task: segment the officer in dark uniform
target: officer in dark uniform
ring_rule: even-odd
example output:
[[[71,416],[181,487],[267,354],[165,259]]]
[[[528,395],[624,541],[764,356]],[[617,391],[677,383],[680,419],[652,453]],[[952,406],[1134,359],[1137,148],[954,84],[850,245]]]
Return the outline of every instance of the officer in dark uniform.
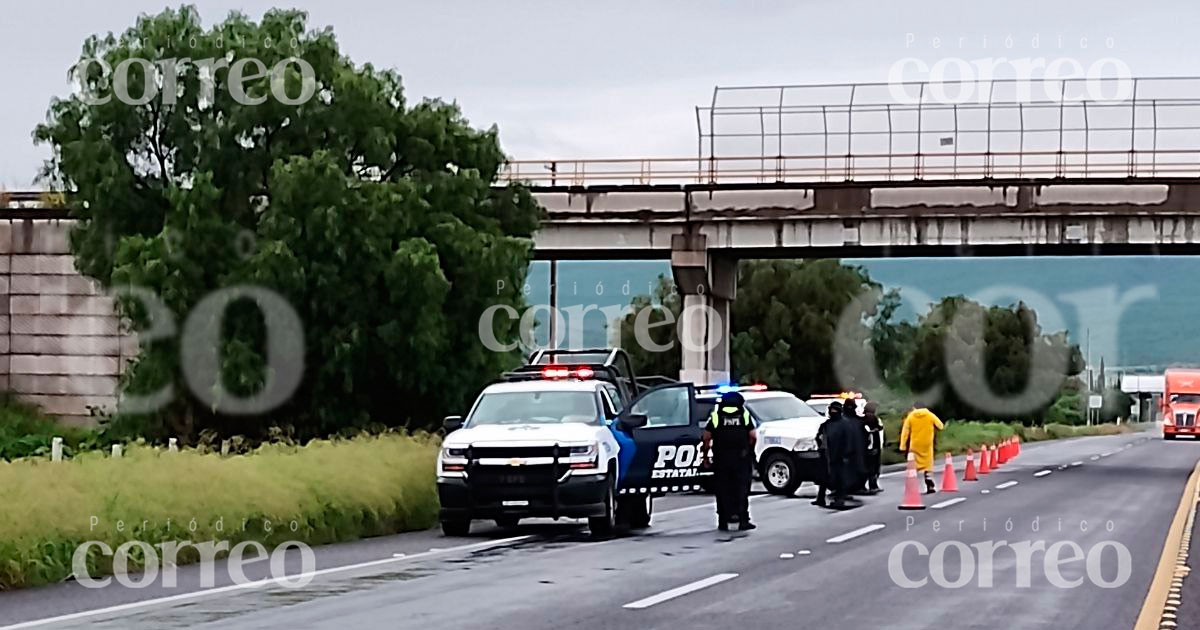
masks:
[[[749,516],[749,496],[755,444],[757,435],[750,413],[746,410],[743,397],[738,392],[725,392],[706,423],[703,438],[704,465],[713,467],[719,530],[727,531],[730,522],[737,518],[740,530],[756,529]]]

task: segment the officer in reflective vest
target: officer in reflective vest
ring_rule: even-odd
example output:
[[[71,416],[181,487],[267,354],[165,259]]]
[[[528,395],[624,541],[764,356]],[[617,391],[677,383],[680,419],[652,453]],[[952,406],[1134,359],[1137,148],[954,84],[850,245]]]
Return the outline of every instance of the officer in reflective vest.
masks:
[[[734,392],[727,392],[722,395],[717,406],[708,418],[703,436],[704,466],[713,469],[719,530],[727,532],[730,522],[736,519],[740,530],[750,530],[756,527],[750,520],[748,502],[750,489],[754,447],[757,437],[754,424],[741,394]]]

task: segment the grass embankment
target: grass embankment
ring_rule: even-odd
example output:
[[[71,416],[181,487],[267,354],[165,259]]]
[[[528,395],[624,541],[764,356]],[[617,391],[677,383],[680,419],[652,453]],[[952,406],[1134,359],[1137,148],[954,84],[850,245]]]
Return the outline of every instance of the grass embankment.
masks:
[[[1095,435],[1109,435],[1130,432],[1131,428],[1126,425],[1105,424],[1089,426],[1075,426],[1059,424],[1048,424],[1041,427],[1028,427],[1014,423],[992,422],[948,421],[944,430],[938,432],[935,439],[935,452],[938,457],[945,453],[964,454],[969,449],[977,450],[982,445],[991,445],[1018,434],[1022,442],[1030,442]],[[883,456],[883,464],[902,463],[905,457],[897,450],[902,420],[898,418],[884,419],[886,447]]]
[[[134,445],[118,460],[96,450],[56,464],[43,458],[0,461],[0,590],[59,581],[71,574],[72,554],[85,541],[102,541],[114,549],[132,539],[157,544],[166,541],[229,541],[231,547],[241,541],[258,540],[269,548],[288,540],[319,544],[431,527],[435,523],[438,504],[433,474],[438,445],[435,437],[389,434],[298,445],[266,444],[250,454],[227,457],[191,450],[176,452]],[[111,573],[111,558],[93,546],[87,558],[92,576]],[[179,563],[198,561],[198,551],[189,547],[179,553]]]

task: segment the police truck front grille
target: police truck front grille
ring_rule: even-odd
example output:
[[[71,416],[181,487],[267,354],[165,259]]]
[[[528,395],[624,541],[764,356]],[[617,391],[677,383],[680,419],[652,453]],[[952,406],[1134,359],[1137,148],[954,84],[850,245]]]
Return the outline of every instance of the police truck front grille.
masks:
[[[472,456],[476,458],[501,458],[506,459],[519,458],[554,457],[556,446],[519,446],[476,447],[472,448]],[[567,451],[566,447],[558,447],[559,457],[566,457]]]
[[[515,466],[493,465],[476,465],[470,469],[470,478],[473,484],[484,486],[520,486],[527,489],[534,486],[548,486],[556,484],[559,478],[566,474],[568,468],[566,464],[560,464],[557,468],[552,465]]]
[[[1178,426],[1194,426],[1195,422],[1195,413],[1175,413],[1175,424]]]

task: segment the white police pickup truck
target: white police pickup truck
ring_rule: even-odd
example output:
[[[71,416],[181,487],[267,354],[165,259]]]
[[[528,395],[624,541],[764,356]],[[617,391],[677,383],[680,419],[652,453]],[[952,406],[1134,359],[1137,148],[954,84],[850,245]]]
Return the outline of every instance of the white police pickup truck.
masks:
[[[526,517],[586,518],[593,535],[608,536],[618,529],[647,527],[650,522],[654,496],[699,488],[701,478],[699,444],[703,420],[692,384],[669,381],[655,387],[634,376],[627,354],[618,349],[563,351],[540,351],[532,356],[528,364],[483,389],[466,417],[448,416],[444,423],[447,433],[438,459],[437,486],[441,503],[440,520],[444,534],[459,536],[468,533],[473,519],[491,519],[503,527],[511,527]]]
[[[793,395],[785,392],[760,391],[744,394],[748,408],[759,424],[755,453],[758,473],[767,491],[774,494],[792,495],[803,481],[819,482],[824,478],[816,440],[818,430],[825,417]]]
[[[721,393],[732,391],[740,392],[756,425],[758,437],[755,449],[756,472],[767,491],[774,494],[792,495],[804,481],[818,482],[824,478],[816,440],[817,431],[826,417],[790,393],[770,390],[764,385],[722,385],[701,388],[701,401],[715,403]]]

